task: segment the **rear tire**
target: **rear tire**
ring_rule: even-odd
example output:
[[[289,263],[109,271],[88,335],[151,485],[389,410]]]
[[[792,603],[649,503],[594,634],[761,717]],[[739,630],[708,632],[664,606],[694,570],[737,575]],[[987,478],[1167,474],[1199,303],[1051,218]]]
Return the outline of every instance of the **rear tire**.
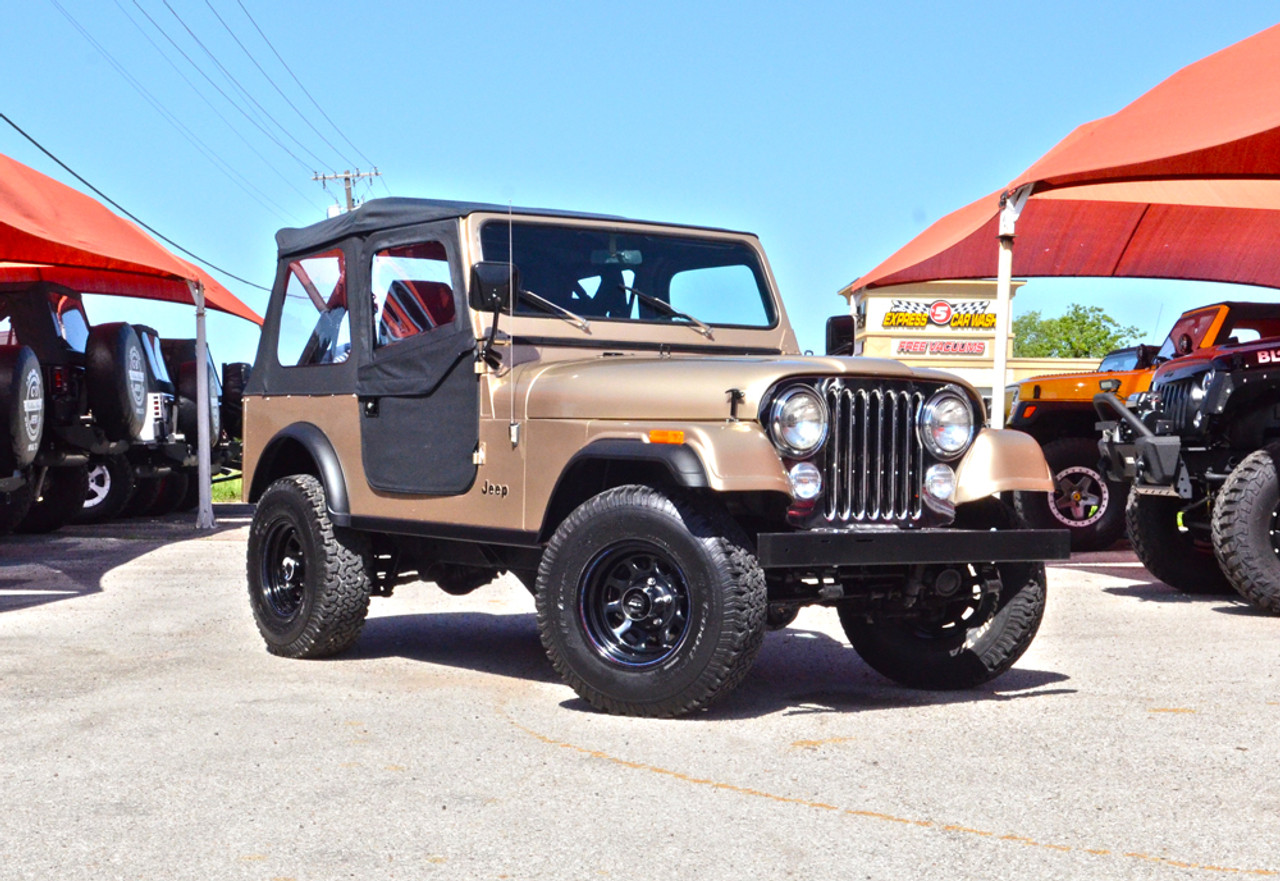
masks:
[[[248,540],[247,565],[249,601],[259,630],[270,653],[291,658],[319,658],[339,653],[355,643],[364,624],[372,592],[370,543],[366,535],[334,526],[328,515],[324,487],[314,475],[294,475],[277,480],[267,488],[256,506]]]
[[[86,499],[81,509],[73,518],[74,522],[81,523],[103,522],[119,517],[134,488],[134,474],[132,468],[123,456],[108,456],[91,459],[88,471]]]
[[[32,486],[29,482],[10,492],[0,492],[0,536],[13,532],[25,517],[32,503]]]
[[[189,481],[188,475],[184,472],[174,470],[163,476],[160,483],[160,488],[156,498],[146,513],[150,516],[164,516],[175,512],[184,499],[186,494]]]
[[[1178,513],[1184,504],[1181,499],[1133,492],[1127,501],[1125,513],[1128,536],[1135,554],[1152,575],[1173,588],[1187,594],[1230,594],[1234,589],[1219,565],[1209,541],[1197,541],[1193,530],[1178,525]]]
[[[47,470],[40,495],[33,502],[25,517],[16,530],[23,533],[46,533],[51,532],[70,522],[81,509],[86,498],[88,482],[88,470],[86,466],[51,468]]]
[[[1016,492],[1014,498],[1018,514],[1029,527],[1039,529],[1069,529],[1072,551],[1094,551],[1109,548],[1125,533],[1124,509],[1129,492],[1129,483],[1107,481],[1097,467],[1100,457],[1096,440],[1068,436],[1043,445],[1043,452],[1056,488],[1050,493]]]
[[[1249,454],[1231,473],[1215,499],[1212,523],[1213,544],[1218,562],[1233,586],[1243,597],[1260,609],[1271,614],[1280,614],[1280,545],[1277,541],[1280,524],[1280,486],[1275,457],[1280,454],[1280,445],[1273,445]]]
[[[1045,568],[1042,563],[1000,563],[957,567],[969,572],[970,584],[958,592],[955,601],[923,618],[912,621],[893,618],[879,620],[849,606],[839,606],[839,618],[851,645],[868,665],[886,677],[909,687],[933,690],[973,688],[991,680],[1008,670],[1031,644],[1043,617],[1046,600]],[[989,499],[964,505],[957,514],[957,527],[973,529],[1012,528],[1018,524],[1014,512],[999,500]],[[998,593],[983,588],[994,576],[999,578]]]
[[[143,516],[151,509],[161,490],[162,476],[138,476],[135,471],[133,490],[123,507],[120,516],[128,518]]]

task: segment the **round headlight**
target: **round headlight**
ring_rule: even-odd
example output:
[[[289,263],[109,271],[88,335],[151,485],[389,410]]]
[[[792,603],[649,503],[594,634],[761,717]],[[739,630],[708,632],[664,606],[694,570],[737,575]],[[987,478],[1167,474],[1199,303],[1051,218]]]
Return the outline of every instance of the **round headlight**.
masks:
[[[974,434],[974,419],[971,405],[960,393],[952,389],[942,389],[931,397],[924,407],[921,416],[920,430],[923,442],[931,454],[938,458],[949,459],[957,457],[967,448]]]
[[[826,439],[828,430],[828,415],[825,403],[816,393],[805,387],[793,387],[781,393],[773,402],[770,413],[769,426],[771,438],[780,451],[789,456],[801,458],[811,455],[819,449]]]

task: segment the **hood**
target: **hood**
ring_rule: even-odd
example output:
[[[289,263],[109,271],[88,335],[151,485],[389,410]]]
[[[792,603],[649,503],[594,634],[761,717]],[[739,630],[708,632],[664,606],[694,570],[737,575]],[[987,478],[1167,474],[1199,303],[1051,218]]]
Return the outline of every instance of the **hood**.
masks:
[[[790,377],[837,376],[934,380],[966,385],[960,379],[944,372],[912,369],[896,361],[861,357],[676,357],[661,358],[621,356],[577,361],[564,361],[528,368],[530,372],[520,378],[521,392],[529,419],[605,419],[693,421],[725,420],[730,416],[729,389],[737,389],[744,394],[737,411],[740,419],[755,419],[764,396],[777,381]]]

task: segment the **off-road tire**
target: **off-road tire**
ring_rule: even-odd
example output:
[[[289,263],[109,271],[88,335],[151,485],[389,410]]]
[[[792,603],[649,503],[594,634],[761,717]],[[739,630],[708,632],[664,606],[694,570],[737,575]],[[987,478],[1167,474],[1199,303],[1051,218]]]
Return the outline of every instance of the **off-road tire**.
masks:
[[[367,614],[372,590],[370,541],[366,535],[334,526],[328,515],[324,488],[316,476],[293,475],[277,480],[268,487],[257,504],[248,538],[247,567],[249,598],[255,621],[270,653],[291,658],[318,658],[336,654],[356,643]]]
[[[1280,480],[1277,474],[1276,456],[1280,455],[1280,445],[1272,445],[1249,454],[1230,474],[1215,498],[1212,521],[1213,544],[1219,565],[1235,589],[1256,607],[1271,614],[1280,614],[1280,548],[1277,544],[1277,531],[1280,527]]]
[[[1231,594],[1233,590],[1210,546],[1196,542],[1191,531],[1179,528],[1177,517],[1185,503],[1179,498],[1149,495],[1133,492],[1127,501],[1125,512],[1127,534],[1136,555],[1151,575],[1178,591],[1189,594]]]
[[[127,518],[146,516],[161,492],[163,476],[159,475],[151,476],[138,476],[135,471],[133,490],[123,507],[120,516]]]
[[[195,445],[198,435],[198,384],[197,361],[191,360],[179,364],[175,376],[177,392],[178,429],[187,439],[188,443]],[[211,444],[217,444],[222,430],[222,422],[220,404],[216,391],[218,384],[218,378],[212,366],[207,364],[209,394],[209,420]]]
[[[46,533],[51,532],[70,522],[81,509],[86,496],[88,484],[88,467],[83,465],[68,467],[48,468],[39,495],[32,503],[26,515],[15,530],[22,533]]]
[[[29,482],[9,492],[0,492],[0,536],[13,532],[25,517],[33,501],[32,492],[33,486]]]
[[[88,469],[86,499],[79,512],[74,515],[73,522],[80,523],[104,522],[119,517],[133,491],[134,485],[134,472],[126,458],[118,456],[95,457],[90,460]]]
[[[564,681],[592,706],[609,713],[670,718],[704,708],[733,689],[748,672],[763,640],[767,601],[764,575],[741,529],[721,509],[690,497],[632,484],[608,490],[584,502],[561,523],[549,541],[538,571],[536,601],[539,632],[549,659]],[[634,621],[639,608],[649,609]],[[630,626],[645,638],[630,635]],[[650,635],[656,645],[646,649]]]
[[[186,471],[188,478],[185,494],[174,510],[178,512],[184,512],[193,510],[199,505],[199,492],[200,486],[198,470],[192,469]]]
[[[8,477],[13,471],[26,467],[34,461],[42,441],[46,418],[44,385],[40,364],[32,349],[25,346],[0,346],[0,433],[0,476]]]
[[[955,603],[913,621],[895,617],[880,619],[845,604],[838,608],[840,621],[853,648],[868,665],[889,679],[912,688],[943,690],[972,688],[992,680],[1009,669],[1031,644],[1042,620],[1046,601],[1045,569],[1042,563],[1002,563],[955,567],[969,575],[973,597],[967,597],[962,587]],[[986,499],[961,507],[957,515],[957,527],[970,529],[1013,528],[1019,524],[1014,511],[997,499]],[[987,598],[980,583],[998,572],[1000,586],[998,594]]]
[[[162,477],[158,494],[153,502],[146,512],[148,516],[164,516],[175,512],[185,498],[190,480],[186,472],[177,470],[173,470]]]
[[[96,421],[109,439],[133,441],[139,438],[147,415],[148,371],[142,345],[134,328],[126,323],[112,323],[94,326],[86,346],[86,382],[90,406]]]
[[[1107,549],[1125,534],[1124,508],[1129,492],[1129,483],[1107,481],[1099,468],[1100,453],[1095,438],[1065,437],[1045,444],[1042,450],[1055,482],[1055,491],[1048,493],[1014,492],[1014,500],[1017,513],[1028,527],[1039,529],[1069,529],[1072,551],[1079,552]],[[1095,507],[1088,504],[1090,499],[1095,499]]]

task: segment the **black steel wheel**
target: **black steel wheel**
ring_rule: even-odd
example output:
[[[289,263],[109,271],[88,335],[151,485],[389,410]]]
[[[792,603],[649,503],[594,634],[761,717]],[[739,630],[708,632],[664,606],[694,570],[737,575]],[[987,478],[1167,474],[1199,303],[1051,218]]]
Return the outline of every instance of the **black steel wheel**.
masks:
[[[294,475],[277,480],[265,491],[256,508],[248,539],[247,568],[249,600],[259,631],[271,653],[293,658],[316,658],[337,654],[354,644],[366,618],[372,587],[370,575],[371,553],[367,535],[335,527],[328,516],[324,490],[319,480],[312,475]]]
[[[618,714],[671,717],[706,707],[737,685],[746,674],[763,640],[767,601],[764,576],[740,529],[724,512],[708,503],[644,486],[624,486],[606,491],[584,502],[559,525],[548,544],[538,572],[536,599],[541,640],[556,671],[582,698],[598,709]]]
[[[644,541],[633,541],[605,549],[588,565],[579,594],[579,614],[589,640],[601,657],[623,666],[642,667],[662,663],[678,650],[689,632],[691,596],[686,577],[677,562],[660,547]]]
[[[840,621],[852,646],[869,666],[888,678],[913,688],[948,690],[977,687],[1008,670],[1032,643],[1044,614],[1046,597],[1044,564],[1037,563],[985,563],[954,567],[960,578],[952,600],[914,618],[890,617],[880,618],[849,606],[839,606]],[[1011,528],[1019,523],[1012,510],[994,498],[962,506],[957,515],[957,527],[972,529]]]

